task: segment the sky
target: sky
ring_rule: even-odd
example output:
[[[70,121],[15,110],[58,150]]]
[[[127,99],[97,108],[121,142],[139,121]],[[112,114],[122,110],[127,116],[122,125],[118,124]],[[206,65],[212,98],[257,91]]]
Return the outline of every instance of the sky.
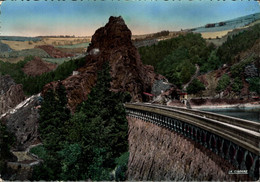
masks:
[[[142,34],[158,32],[163,30],[176,31],[183,29],[192,28],[202,26],[208,23],[213,23],[231,19],[246,15],[260,12],[260,6],[258,1],[252,0],[241,1],[223,0],[219,1],[215,0],[168,0],[170,1],[160,0],[155,1],[149,0],[142,0],[138,1],[126,0],[95,0],[79,0],[75,1],[69,0],[40,0],[36,1],[18,0],[15,1],[7,0],[0,4],[1,13],[0,18],[0,35],[17,36],[61,35],[90,36],[94,34],[95,30],[103,26],[107,23],[110,16],[122,16],[130,30],[135,34]]]

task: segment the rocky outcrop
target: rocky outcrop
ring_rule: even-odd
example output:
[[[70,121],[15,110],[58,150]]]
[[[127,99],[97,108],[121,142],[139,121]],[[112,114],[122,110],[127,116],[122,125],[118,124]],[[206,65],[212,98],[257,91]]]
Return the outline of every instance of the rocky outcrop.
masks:
[[[39,45],[41,46],[37,46],[34,48],[39,48],[43,50],[48,53],[51,57],[56,58],[72,57],[73,57],[73,54],[63,53],[65,52],[60,51],[60,50],[55,48],[54,46],[50,45]]]
[[[38,96],[33,96],[25,100],[24,101],[25,97],[23,92],[23,88],[21,84],[15,84],[14,80],[8,75],[4,76],[0,76],[0,122],[6,125],[9,131],[15,134],[17,143],[16,148],[17,149],[21,150],[26,148],[37,139],[38,135],[37,129],[38,127],[38,114],[36,106],[38,105],[38,99],[37,101]]]
[[[249,64],[251,65],[246,66],[244,70],[244,73],[247,78],[249,77],[249,78],[253,77],[257,77],[258,76],[258,72],[259,72],[255,65],[253,64]]]
[[[0,75],[0,115],[6,112],[10,109],[14,107],[18,104],[23,101],[25,97],[23,92],[23,88],[21,84],[16,84],[12,78],[9,75],[3,76]]]
[[[3,76],[0,75],[0,93],[1,95],[5,93],[9,90],[12,85],[15,85],[15,83],[13,79],[12,80],[11,76],[7,75]]]
[[[44,73],[49,72],[53,70],[57,67],[57,64],[50,63],[43,61],[38,57],[36,57],[31,61],[26,63],[22,70],[23,70],[25,74],[32,76],[35,76],[40,75]]]
[[[74,110],[79,103],[87,99],[88,94],[95,83],[97,78],[97,72],[102,69],[103,64],[108,61],[111,68],[111,74],[112,80],[110,89],[116,92],[121,91],[126,91],[130,93],[133,101],[142,101],[144,98],[142,92],[151,92],[151,88],[155,80],[164,78],[162,76],[155,74],[152,66],[146,66],[142,64],[139,53],[136,48],[132,43],[131,38],[131,32],[121,17],[110,17],[108,23],[103,27],[98,29],[93,36],[87,51],[86,61],[86,65],[78,70],[80,74],[71,76],[64,80],[62,82],[67,91],[68,100],[68,104],[71,110]],[[58,86],[56,81],[45,86],[43,93],[48,89]]]
[[[129,142],[129,148],[130,154],[129,158],[127,176],[128,174],[128,180],[133,181],[138,181],[142,180],[151,181],[207,181],[213,180],[214,181],[221,180],[219,181],[248,180],[246,175],[229,175],[228,171],[236,168],[214,153],[191,140],[171,131],[148,122],[133,118],[128,117],[129,129],[129,134],[128,138]]]
[[[158,80],[156,81],[155,81],[152,87],[152,94],[156,95],[157,96],[161,94],[161,93],[166,91],[170,89],[173,85],[169,83],[165,80]]]
[[[38,114],[39,96],[35,95],[18,104],[14,109],[13,109],[5,113],[0,116],[0,120],[6,125],[9,131],[15,134],[16,138],[16,144],[15,149],[18,150],[24,150],[30,145],[35,143],[38,139],[38,122],[39,114]]]

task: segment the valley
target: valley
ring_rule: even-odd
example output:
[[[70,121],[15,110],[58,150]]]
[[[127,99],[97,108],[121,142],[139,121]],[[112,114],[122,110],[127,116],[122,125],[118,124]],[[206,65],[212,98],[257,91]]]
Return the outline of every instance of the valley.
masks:
[[[128,138],[130,119],[126,117],[125,102],[158,104],[182,108],[197,109],[228,107],[250,107],[259,108],[260,104],[259,96],[260,79],[259,75],[260,65],[259,37],[260,27],[260,13],[255,14],[213,24],[209,23],[202,27],[177,31],[161,31],[153,34],[133,35],[122,17],[111,16],[105,25],[97,29],[92,37],[58,36],[18,37],[0,36],[0,143],[1,149],[0,168],[1,177],[5,180],[73,180],[115,181],[127,180],[127,173],[134,180],[138,179],[143,180],[139,174],[130,172],[132,162],[128,162],[129,155],[134,160],[133,150],[129,151],[129,143],[133,143],[136,139],[131,130],[131,138]],[[192,168],[192,172],[185,177],[185,170],[176,168],[176,175],[170,175],[169,180],[174,180],[172,176],[177,176],[180,169],[182,176],[175,179],[211,180],[211,174],[205,174],[197,175],[197,171]],[[146,123],[140,125],[139,120],[133,120],[130,126],[134,131],[152,125]],[[224,172],[209,158],[210,164],[220,171],[223,179],[238,179],[230,176],[226,178]],[[164,179],[149,173],[147,180]],[[177,151],[178,155],[185,156],[185,160],[190,160],[189,156]],[[170,134],[177,137],[181,147],[182,136]],[[207,155],[199,146],[201,156]],[[170,131],[163,129],[165,138]],[[196,144],[192,151],[198,150]],[[185,139],[185,143],[194,143]],[[137,129],[132,126],[137,123]],[[218,174],[213,174],[215,180]],[[158,127],[155,131],[162,131]],[[191,174],[198,178],[192,178]]]

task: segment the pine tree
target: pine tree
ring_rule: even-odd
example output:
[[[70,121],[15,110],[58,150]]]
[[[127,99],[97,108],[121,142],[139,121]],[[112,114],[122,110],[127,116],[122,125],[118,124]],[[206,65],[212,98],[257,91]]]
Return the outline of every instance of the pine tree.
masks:
[[[70,118],[70,112],[66,105],[67,105],[67,101],[65,89],[61,82],[59,82],[56,90],[49,90],[45,93],[43,102],[39,113],[40,115],[40,126],[39,128],[40,136],[43,142],[44,149],[46,153],[43,164],[35,168],[33,174],[33,180],[55,180],[60,179],[60,175],[63,174],[61,159],[62,155],[59,154],[59,151],[63,150],[66,143],[66,134],[67,136],[65,124]]]
[[[44,100],[41,106],[40,113],[40,129],[39,127],[40,134],[44,144],[48,149],[52,151],[56,151],[60,150],[62,146],[62,142],[64,141],[66,135],[65,128],[65,123],[70,117],[70,112],[66,105],[67,105],[67,101],[65,89],[61,82],[60,82],[57,87],[58,88],[54,91],[52,90],[48,90],[44,96]]]
[[[219,79],[216,90],[218,92],[224,91],[230,83],[230,78],[227,74],[223,74],[225,75],[221,75],[223,76]]]
[[[102,70],[98,73],[98,77],[96,85],[92,88],[91,92],[88,96],[87,101],[83,102],[79,108],[77,113],[85,113],[86,122],[80,125],[84,125],[84,133],[81,134],[83,139],[84,147],[88,149],[88,154],[92,153],[94,155],[96,149],[101,149],[106,151],[105,156],[101,157],[104,161],[104,167],[114,167],[114,159],[127,150],[128,145],[127,140],[127,123],[125,111],[123,104],[126,94],[122,93],[114,93],[109,90],[111,86],[110,85],[111,79],[109,71],[110,69],[108,63],[105,63]]]
[[[15,138],[13,134],[8,131],[7,132],[7,127],[3,124],[2,124],[0,120],[0,176],[5,173],[6,167],[6,163],[8,159],[12,158],[12,155],[10,151],[11,146],[14,144],[15,140]]]
[[[205,90],[205,87],[203,83],[197,79],[194,79],[189,85],[187,88],[188,95],[189,94],[196,94],[200,92],[201,91]]]

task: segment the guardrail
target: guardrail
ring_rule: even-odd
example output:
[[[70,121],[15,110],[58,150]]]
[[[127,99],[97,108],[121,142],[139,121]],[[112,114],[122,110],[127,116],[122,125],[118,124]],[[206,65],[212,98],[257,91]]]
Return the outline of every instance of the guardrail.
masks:
[[[226,123],[241,127],[247,129],[252,130],[258,132],[260,132],[260,123],[255,122],[253,121],[237,118],[229,116],[222,115],[210,112],[193,109],[189,109],[177,107],[167,106],[162,106],[165,108],[171,109],[175,109],[186,112],[194,114],[208,118],[213,119]],[[159,107],[162,105],[153,105]]]
[[[260,136],[260,123],[240,119],[196,110],[191,110],[182,108],[170,107],[160,105],[127,103],[125,105],[128,116],[135,117],[158,125],[179,133],[203,145],[230,162],[236,167],[240,169],[249,171],[249,176],[254,179],[259,178],[259,158],[260,150],[259,146]]]

